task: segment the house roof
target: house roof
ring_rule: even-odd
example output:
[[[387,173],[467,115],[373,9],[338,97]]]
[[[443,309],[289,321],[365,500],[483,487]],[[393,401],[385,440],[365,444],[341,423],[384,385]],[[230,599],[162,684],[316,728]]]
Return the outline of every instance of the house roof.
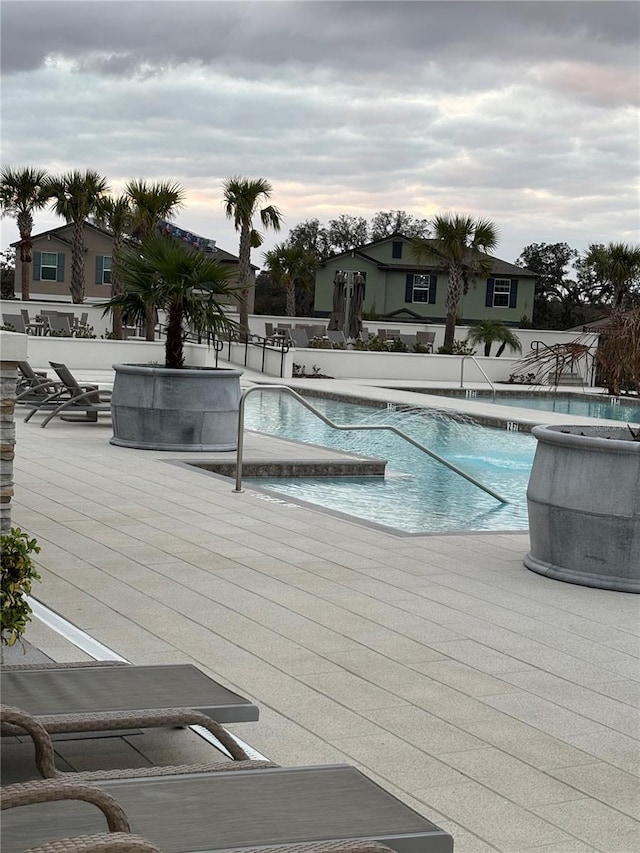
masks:
[[[61,233],[73,227],[73,223],[65,223],[57,227],[31,236],[33,241],[43,237],[53,237],[71,245],[71,240],[66,239]],[[215,255],[215,259],[226,263],[235,264],[239,263],[238,257],[217,246],[214,251]],[[112,240],[113,236],[111,232],[92,223],[85,220],[84,227],[105,236],[107,239]],[[10,247],[15,248],[20,245],[21,241],[19,240],[10,244]],[[192,232],[188,232],[183,229],[181,234],[192,234]],[[252,269],[256,270],[260,268],[251,263]],[[208,240],[207,242],[215,244],[214,240]]]
[[[381,262],[366,252],[368,248],[390,242],[400,240],[410,242],[414,239],[401,233],[395,233],[389,236],[328,258],[323,261],[323,266],[330,262],[332,263],[341,258],[354,257],[358,256],[382,269],[421,270],[426,267],[431,269],[444,268],[443,263],[427,264],[421,264],[414,262],[410,264],[400,258],[396,263],[387,261]],[[515,265],[489,254],[481,253],[486,257],[490,258],[492,262],[492,273],[495,275],[524,276],[537,278],[537,274],[529,269]],[[428,237],[424,242],[428,244],[437,245],[437,241]]]

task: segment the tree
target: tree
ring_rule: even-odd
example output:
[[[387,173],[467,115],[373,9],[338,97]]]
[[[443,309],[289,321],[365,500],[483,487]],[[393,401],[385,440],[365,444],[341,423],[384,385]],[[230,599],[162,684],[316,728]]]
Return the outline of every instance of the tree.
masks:
[[[328,236],[332,250],[339,254],[358,247],[367,243],[368,239],[368,227],[367,220],[362,217],[358,217],[346,214],[342,214],[336,219],[330,220],[328,224]]]
[[[121,291],[120,271],[121,255],[124,245],[125,237],[132,232],[133,218],[133,210],[128,196],[122,195],[118,197],[104,197],[100,202],[96,214],[97,223],[111,232],[113,236],[113,249],[111,271],[111,288],[110,293],[112,298],[118,295]],[[114,338],[119,340],[123,339],[123,326],[122,313],[118,307],[113,309],[113,323],[112,327]]]
[[[402,210],[392,210],[388,211],[381,211],[375,214],[370,223],[370,241],[381,240],[394,234],[399,233],[412,238],[427,238],[430,233],[429,222],[425,219],[418,219]]]
[[[291,245],[298,245],[310,252],[313,252],[320,260],[331,255],[332,248],[328,231],[317,218],[301,222],[290,231],[286,242]]]
[[[71,289],[72,301],[77,304],[84,302],[84,287],[85,283],[84,260],[85,254],[84,231],[85,220],[96,212],[100,199],[109,190],[106,178],[99,175],[95,170],[87,169],[84,173],[76,170],[67,173],[59,177],[52,178],[49,185],[50,196],[54,199],[53,206],[56,215],[63,217],[69,223],[73,223]]]
[[[216,333],[235,330],[235,325],[227,316],[218,297],[229,297],[234,290],[229,281],[232,271],[207,254],[196,251],[173,237],[153,234],[144,239],[140,246],[125,248],[122,253],[121,276],[123,287],[120,293],[101,306],[108,310],[118,309],[135,322],[144,321],[149,305],[155,310],[164,310],[167,314],[167,326],[165,346],[165,367],[180,368],[184,366],[183,340],[185,323],[197,334]]]
[[[8,249],[0,254],[0,279],[1,285],[0,298],[5,299],[15,299],[15,253]]]
[[[591,246],[586,257],[586,263],[594,269],[595,273],[605,285],[611,298],[614,310],[624,310],[629,304],[633,293],[640,288],[640,246],[617,242],[610,242],[606,247],[600,246]]]
[[[178,183],[166,181],[148,182],[142,179],[135,179],[128,182],[125,188],[125,193],[131,203],[133,211],[132,216],[131,232],[133,237],[141,241],[156,233],[161,222],[165,220],[171,220],[182,207],[186,196],[184,189]],[[155,312],[149,307],[144,323],[146,340],[151,341],[155,340]]]
[[[15,217],[20,237],[21,283],[21,299],[27,302],[30,298],[30,289],[32,254],[33,213],[45,207],[49,200],[49,181],[45,170],[33,167],[25,167],[17,169],[7,167],[2,169],[0,176],[0,203],[3,215],[10,215]]]
[[[525,247],[516,262],[518,266],[527,268],[538,275],[535,288],[533,318],[536,328],[566,328],[572,324],[575,306],[582,301],[581,295],[582,289],[577,282],[569,277],[569,267],[579,257],[579,253],[565,242],[553,244],[534,243]]]
[[[501,345],[496,353],[496,357],[501,356],[507,346],[513,351],[520,353],[522,350],[521,342],[515,333],[502,322],[494,319],[486,319],[480,321],[470,329],[467,340],[471,345],[480,344],[484,344],[484,354],[486,357],[490,356],[491,347],[493,343],[499,342]]]
[[[434,238],[430,240],[417,239],[412,242],[412,253],[418,262],[439,262],[445,265],[448,276],[448,284],[446,294],[446,320],[443,352],[451,352],[453,348],[456,319],[461,299],[477,276],[488,276],[491,272],[493,260],[486,253],[494,249],[498,241],[497,228],[493,222],[481,219],[475,220],[470,216],[462,214],[445,214],[435,216],[432,225]]]
[[[239,309],[239,318],[241,334],[245,340],[249,332],[248,317],[248,302],[250,286],[250,250],[263,244],[263,235],[253,228],[253,220],[258,214],[263,227],[280,231],[283,216],[277,207],[270,205],[260,208],[261,204],[270,199],[273,191],[271,184],[265,179],[251,179],[239,176],[234,176],[223,181],[223,202],[226,216],[234,222],[235,230],[240,233],[239,248],[239,269],[238,282],[240,290]]]
[[[277,316],[281,316],[285,314],[286,306],[286,295],[281,287],[272,282],[271,277],[268,272],[263,270],[256,276],[255,297],[255,301],[254,310],[256,314],[272,314]]]
[[[286,314],[291,317],[296,316],[296,288],[310,288],[313,282],[318,263],[316,255],[298,245],[289,245],[285,242],[276,245],[264,255],[267,269],[271,277],[272,282],[284,288],[286,293]]]

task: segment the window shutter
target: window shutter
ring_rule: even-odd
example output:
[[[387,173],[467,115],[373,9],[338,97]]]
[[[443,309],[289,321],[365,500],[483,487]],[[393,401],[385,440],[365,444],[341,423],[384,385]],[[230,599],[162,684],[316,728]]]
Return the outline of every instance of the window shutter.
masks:
[[[487,281],[485,307],[493,307],[494,283],[494,279],[490,277]]]
[[[41,251],[36,251],[33,255],[33,264],[32,277],[34,281],[41,281]]]
[[[65,257],[64,253],[58,253],[57,258],[57,274],[56,281],[60,282],[64,282],[65,268]]]
[[[405,303],[413,303],[413,274],[410,273],[406,275]]]
[[[104,256],[96,256],[95,275],[95,284],[100,285],[103,283]]]
[[[433,273],[430,277],[430,281],[428,303],[431,304],[436,304],[437,280],[437,276]]]
[[[509,308],[516,308],[517,302],[518,283],[518,279],[511,279],[511,285],[509,303]]]

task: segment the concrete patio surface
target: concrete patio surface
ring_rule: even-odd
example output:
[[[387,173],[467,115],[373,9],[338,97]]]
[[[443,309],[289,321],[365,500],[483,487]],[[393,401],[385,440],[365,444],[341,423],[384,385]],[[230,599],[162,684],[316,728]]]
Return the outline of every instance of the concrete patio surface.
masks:
[[[454,836],[456,853],[638,853],[640,849],[640,713],[640,599],[633,595],[563,584],[529,572],[521,563],[529,544],[527,534],[397,535],[250,489],[237,495],[230,480],[169,462],[208,454],[162,453],[111,447],[109,421],[86,425],[55,422],[40,430],[38,416],[25,425],[18,413],[13,523],[35,535],[42,549],[37,559],[43,579],[34,589],[35,598],[132,663],[190,662],[260,705],[260,721],[227,727],[278,765],[350,763]],[[179,740],[140,741],[147,734],[128,738],[125,753],[115,738],[57,742],[57,753],[72,767],[85,767],[92,749],[101,760],[167,763],[213,750],[189,731]],[[36,620],[26,634],[35,649],[56,660],[84,659],[83,653]],[[249,432],[246,439],[246,460],[287,459],[293,444]],[[332,383],[340,393],[379,394],[404,402],[419,395]],[[338,458],[335,451],[300,445],[297,458]]]

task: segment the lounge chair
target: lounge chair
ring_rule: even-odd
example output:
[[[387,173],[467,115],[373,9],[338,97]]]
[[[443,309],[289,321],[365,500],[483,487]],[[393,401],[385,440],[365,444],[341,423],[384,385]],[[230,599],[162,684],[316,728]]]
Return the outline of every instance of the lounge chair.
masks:
[[[204,714],[186,709],[156,712],[142,712],[108,720],[107,729],[125,730],[131,727],[146,726],[150,718],[154,724],[161,719],[161,724],[176,727],[199,725],[214,735],[219,744],[230,755],[231,761],[130,768],[100,769],[79,772],[71,771],[60,772],[56,766],[54,749],[49,733],[41,722],[34,716],[21,709],[2,704],[0,708],[0,724],[3,735],[12,734],[22,737],[26,734],[32,739],[35,755],[35,765],[43,778],[54,778],[76,782],[101,781],[111,779],[174,775],[196,772],[226,772],[244,769],[259,769],[278,766],[267,760],[252,760],[248,754],[224,728]],[[39,717],[46,723],[47,718]]]
[[[18,379],[16,387],[16,394],[20,399],[21,403],[24,399],[24,392],[38,390],[40,400],[62,387],[60,383],[50,379],[45,371],[34,371],[28,361],[17,362],[18,372]]]
[[[65,365],[60,363],[48,362],[57,374],[66,392],[64,399],[58,400],[58,405],[53,408],[41,424],[42,429],[55,417],[59,416],[62,420],[74,422],[97,422],[99,414],[110,414],[111,408],[111,391],[100,391],[97,386],[90,384],[80,384]],[[52,403],[56,401],[56,395],[52,396],[33,408],[24,419],[26,423],[38,412],[44,409],[49,410]]]
[[[133,831],[167,852],[214,851],[265,848],[274,851],[343,851],[360,842],[378,842],[402,853],[453,853],[453,838],[349,765],[330,765],[315,767],[268,768],[227,773],[196,773],[174,776],[123,779],[102,781],[97,787],[119,803]],[[64,809],[43,800],[62,783],[48,781],[31,783],[31,791],[42,792],[40,805],[33,808],[13,808],[2,817],[2,853],[12,853],[58,838],[104,831],[104,817],[87,810],[86,805],[67,802]],[[10,803],[26,791],[25,783],[7,787],[2,794]]]
[[[219,723],[254,721],[258,719],[258,708],[248,700],[215,681],[192,664],[172,664],[144,666],[94,662],[77,665],[63,664],[13,665],[5,666],[0,673],[0,694],[4,703],[23,709],[36,717],[49,733],[90,731],[124,728],[130,725],[138,726],[191,725],[187,723],[164,722],[162,715],[184,710],[198,712]],[[135,723],[123,723],[124,719],[137,715]],[[142,717],[149,719],[148,723],[142,723]]]

